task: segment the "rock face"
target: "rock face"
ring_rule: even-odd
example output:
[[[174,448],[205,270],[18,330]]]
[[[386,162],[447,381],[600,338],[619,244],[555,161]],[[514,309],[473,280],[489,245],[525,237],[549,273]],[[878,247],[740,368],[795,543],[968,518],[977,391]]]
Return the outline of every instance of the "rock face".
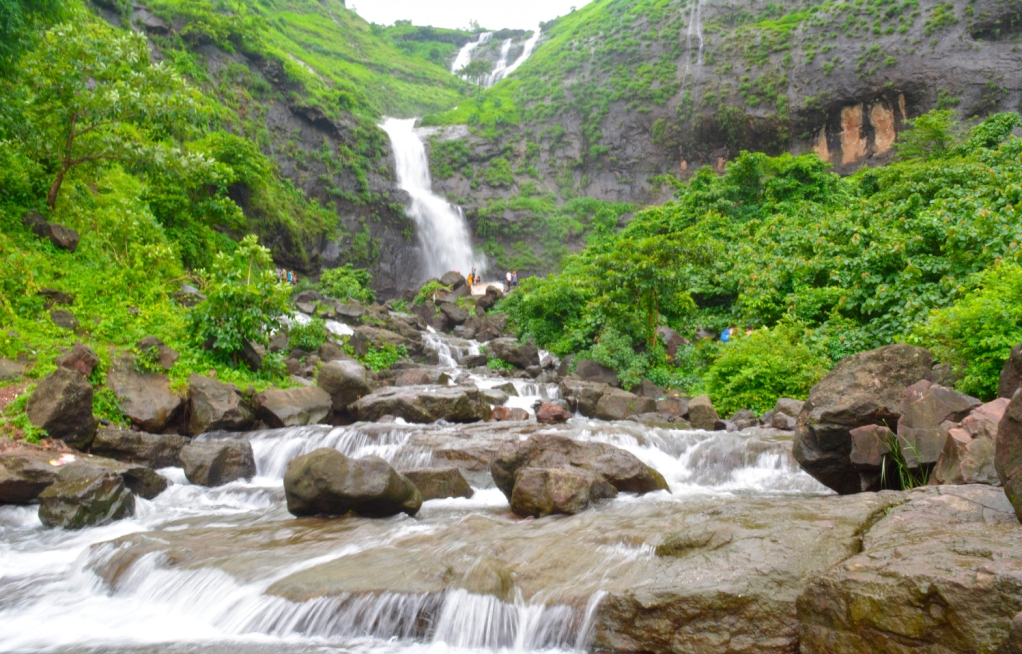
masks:
[[[475,386],[440,387],[432,386],[410,386],[395,388],[385,388],[361,398],[350,409],[359,420],[375,421],[386,415],[402,418],[408,422],[427,423],[442,419],[451,422],[460,422],[464,423],[488,420],[491,414],[491,405]]]
[[[133,515],[135,506],[134,495],[127,489],[119,476],[108,473],[92,474],[55,483],[44,490],[39,496],[40,505],[39,516],[42,523],[49,527],[59,527],[67,529],[78,529],[88,526],[99,525]]]
[[[1022,521],[1022,394],[1018,394],[1010,401],[998,426],[995,447],[995,468],[999,479],[1004,487],[1004,492],[1014,507],[1017,514]]]
[[[420,492],[424,501],[433,499],[452,498],[471,498],[474,492],[458,468],[451,467],[449,468],[434,469],[432,468],[401,471],[401,474],[411,481]]]
[[[46,376],[36,387],[29,399],[26,409],[27,416],[34,426],[44,429],[50,437],[64,440],[68,445],[81,449],[87,448],[95,433],[97,423],[92,414],[93,404],[93,389],[81,373],[63,368],[59,368],[52,373]]]
[[[688,420],[694,428],[709,431],[715,430],[719,417],[709,397],[705,395],[702,395],[688,400]]]
[[[254,401],[257,416],[273,428],[300,426],[322,423],[329,414],[332,406],[331,396],[320,387],[303,387],[285,390],[267,390],[256,395]]]
[[[233,384],[226,384],[205,376],[193,373],[189,378],[189,386],[185,409],[185,418],[184,423],[186,434],[197,435],[214,430],[235,431],[242,431],[251,427],[254,422],[254,413],[238,389]]]
[[[341,361],[331,361],[320,368],[317,379],[317,385],[330,396],[333,411],[339,413],[347,411],[350,406],[360,398],[371,393],[373,389],[368,377],[366,369],[356,361],[345,360]]]
[[[668,488],[666,482],[660,474],[626,451],[607,444],[582,442],[557,434],[534,434],[524,441],[507,443],[497,452],[491,465],[491,473],[497,486],[512,503],[512,510],[521,515],[547,515],[543,507],[586,508],[592,500],[614,496],[619,492],[643,494]],[[528,484],[515,491],[526,470],[546,470],[550,469],[567,470],[577,474],[567,475],[537,475],[531,472],[527,476]],[[583,476],[587,484],[585,492],[580,491]],[[559,509],[554,512],[569,512]]]
[[[107,374],[107,385],[118,398],[122,412],[139,428],[154,433],[162,431],[170,422],[181,406],[181,399],[171,391],[168,377],[163,374],[137,371],[132,355],[123,355],[113,362]]]
[[[284,485],[289,513],[298,516],[321,515],[343,515],[351,512],[370,517],[384,517],[403,512],[414,516],[423,502],[422,494],[410,480],[397,472],[385,461],[377,457],[350,459],[333,448],[321,448],[289,462],[284,478]]]
[[[595,411],[597,418],[605,420],[623,420],[634,415],[654,412],[656,408],[656,401],[648,397],[640,397],[626,391],[618,389],[613,389],[602,395],[597,403]]]
[[[581,380],[589,382],[606,384],[610,386],[616,387],[620,386],[618,375],[615,371],[594,361],[586,359],[576,359],[574,374],[578,376]]]
[[[842,494],[861,492],[860,476],[850,461],[851,443],[850,430],[875,423],[896,430],[906,387],[929,377],[932,366],[932,357],[926,349],[898,344],[845,357],[810,392],[809,398],[798,418],[793,454],[802,468],[822,483]]]
[[[93,350],[80,343],[75,343],[71,350],[59,356],[55,361],[58,367],[76,371],[88,378],[99,363],[99,359]]]
[[[959,425],[949,429],[943,450],[933,471],[933,478],[939,484],[980,484],[999,485],[1000,481],[997,475],[994,456],[998,426],[1009,404],[1009,399],[999,398],[973,410]]]
[[[492,358],[500,359],[522,370],[532,366],[540,366],[539,352],[537,346],[530,344],[520,344],[516,338],[497,338],[487,342],[487,349]]]
[[[248,441],[237,439],[222,439],[207,441],[191,441],[180,451],[180,460],[186,476],[191,483],[211,487],[223,485],[241,479],[250,479],[256,474],[256,466],[251,445]]]
[[[908,492],[909,502],[896,507],[863,536],[862,551],[814,579],[797,599],[800,651],[809,654],[846,654],[866,652],[996,652],[1007,641],[1013,618],[1022,610],[1022,531],[1000,489],[983,486],[959,486]]]
[[[175,435],[158,435],[128,430],[112,428],[99,428],[89,450],[92,454],[124,462],[142,465],[155,469],[170,467],[180,467],[180,452],[189,441],[183,437]]]

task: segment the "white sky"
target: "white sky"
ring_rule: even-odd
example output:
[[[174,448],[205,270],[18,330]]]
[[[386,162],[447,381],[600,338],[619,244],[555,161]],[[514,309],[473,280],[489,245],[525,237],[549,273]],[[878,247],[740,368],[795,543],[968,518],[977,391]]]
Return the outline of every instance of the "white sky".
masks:
[[[391,25],[396,20],[411,20],[413,24],[450,28],[468,28],[470,20],[476,19],[482,27],[489,29],[515,28],[531,29],[543,21],[548,21],[558,16],[567,14],[572,6],[580,8],[591,0],[347,0],[347,6],[356,10],[359,15],[367,21],[383,25]]]

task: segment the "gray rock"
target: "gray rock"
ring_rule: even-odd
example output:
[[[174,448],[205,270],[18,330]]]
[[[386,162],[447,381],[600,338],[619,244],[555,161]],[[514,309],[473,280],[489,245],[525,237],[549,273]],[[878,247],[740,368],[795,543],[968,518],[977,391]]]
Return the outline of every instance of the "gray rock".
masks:
[[[107,374],[107,385],[117,398],[123,414],[136,426],[142,430],[157,433],[163,430],[176,415],[182,404],[181,399],[171,390],[168,376],[159,373],[141,372],[135,368],[133,356],[125,354],[114,360]]]
[[[716,423],[719,417],[709,397],[705,395],[702,395],[688,400],[688,419],[694,428],[707,431],[713,431],[716,427]]]
[[[478,354],[474,355],[466,355],[459,360],[459,365],[465,368],[473,368],[486,366],[487,362],[487,358],[485,354]]]
[[[570,468],[536,468],[530,467],[522,470],[517,474],[514,488],[509,501],[512,512],[520,516],[538,518],[555,514],[575,514],[581,512],[598,500],[611,498],[617,495],[616,489],[593,473],[585,470]]]
[[[776,413],[783,413],[796,419],[800,414],[805,405],[805,401],[788,398],[779,398],[772,409]]]
[[[74,331],[78,329],[79,323],[75,317],[69,310],[63,309],[54,309],[50,311],[51,319],[55,325],[63,329]]]
[[[39,494],[40,505],[38,514],[41,521],[46,527],[58,527],[66,529],[78,529],[89,526],[101,525],[133,515],[135,506],[135,498],[119,476],[108,473],[98,473],[61,481],[53,484]]]
[[[263,367],[263,362],[266,354],[266,350],[262,345],[246,340],[243,344],[243,348],[240,355],[242,360],[250,370],[257,372],[261,371]]]
[[[124,463],[110,459],[77,453],[68,454],[31,448],[18,448],[0,454],[0,504],[27,504],[36,499],[41,492],[54,483],[102,473],[109,473],[119,476],[133,493],[147,499],[155,497],[167,487],[167,481],[157,473],[143,465]],[[60,465],[55,465],[51,462],[59,460]]]
[[[191,441],[180,451],[180,461],[188,480],[194,484],[210,487],[219,486],[242,479],[250,479],[257,473],[252,446],[248,441],[239,439],[219,439],[206,441]]]
[[[909,469],[916,470],[923,466],[930,466],[936,462],[944,448],[950,423],[958,422],[981,404],[979,400],[950,389],[922,380],[906,388],[899,408],[901,415],[897,424],[897,433],[902,455]]]
[[[188,439],[177,435],[159,435],[114,428],[99,428],[89,450],[92,454],[123,462],[144,465],[154,470],[168,467],[180,467],[180,453],[183,447],[189,443]]]
[[[93,407],[93,389],[86,379],[81,373],[63,368],[58,368],[47,376],[38,384],[29,398],[26,409],[28,419],[34,426],[44,429],[50,437],[64,440],[68,445],[80,449],[87,449],[95,434],[97,422],[92,413]]]
[[[760,422],[755,412],[747,409],[743,409],[734,413],[729,419],[737,428],[739,430],[745,429],[749,427],[758,426]]]
[[[184,431],[191,435],[198,435],[210,431],[242,431],[250,428],[254,423],[254,412],[235,385],[223,383],[211,378],[193,373],[189,378],[189,385],[187,399],[185,405]]]
[[[355,360],[345,360],[343,361],[332,361],[325,364],[320,368],[317,378],[317,385],[330,396],[333,411],[339,413],[347,412],[348,408],[360,398],[371,393],[373,388],[365,368]]]
[[[586,359],[575,359],[576,366],[574,374],[584,381],[607,384],[614,387],[619,387],[620,383],[617,373],[611,369],[594,361]]]
[[[522,370],[526,369],[532,366],[540,366],[538,347],[532,344],[522,344],[515,338],[494,338],[487,343],[487,349],[490,357],[500,359]]]
[[[330,414],[332,407],[332,400],[330,395],[320,387],[311,386],[284,390],[267,390],[256,395],[254,399],[255,410],[258,417],[271,427],[276,428],[302,426],[321,423]]]
[[[465,309],[454,304],[447,303],[443,303],[439,305],[440,312],[444,314],[450,327],[463,325],[469,317],[469,312]]]
[[[435,499],[450,498],[471,498],[475,493],[458,468],[453,467],[447,468],[430,468],[402,471],[401,474],[411,481],[420,492],[424,501]]]
[[[0,382],[14,381],[23,377],[25,370],[25,366],[11,360],[4,358],[0,358]]]
[[[322,344],[319,348],[317,352],[320,359],[325,362],[338,361],[354,361],[354,359],[343,350],[340,346],[335,343],[329,341]]]
[[[657,399],[657,412],[662,413],[668,413],[683,417],[688,415],[689,411],[689,397],[682,395],[677,391],[671,391],[666,393],[663,399]]]
[[[603,383],[578,381],[566,379],[561,382],[560,387],[562,395],[568,402],[572,409],[578,411],[581,415],[591,418],[596,417],[596,408],[602,396],[613,388]]]
[[[648,397],[640,397],[634,394],[618,389],[612,389],[602,395],[596,406],[596,417],[605,420],[623,420],[633,415],[654,412],[656,408],[656,401]]]
[[[384,517],[403,512],[413,516],[417,513],[423,501],[422,494],[408,478],[398,473],[385,461],[378,457],[367,457],[360,459],[350,459],[335,449],[321,448],[289,462],[284,478],[284,486],[289,512],[297,516],[324,515],[344,515],[351,512],[370,517]]]
[[[451,422],[467,422],[486,421],[491,415],[491,404],[475,386],[436,387],[432,386],[410,386],[395,388],[384,388],[361,398],[351,406],[351,410],[359,420],[374,421],[386,415],[400,417],[409,422],[428,423],[442,419]]]
[[[454,271],[446,273],[440,278],[440,282],[452,290],[456,290],[466,285],[467,281],[465,277],[459,273]]]
[[[665,397],[665,390],[647,379],[643,379],[638,387],[633,390],[634,394],[643,397],[649,398],[656,401]]]
[[[92,349],[78,342],[68,351],[55,359],[55,363],[58,367],[76,371],[88,379],[99,362],[98,356]]]
[[[796,418],[780,411],[775,411],[771,419],[771,424],[772,428],[787,431],[795,431],[797,424]]]

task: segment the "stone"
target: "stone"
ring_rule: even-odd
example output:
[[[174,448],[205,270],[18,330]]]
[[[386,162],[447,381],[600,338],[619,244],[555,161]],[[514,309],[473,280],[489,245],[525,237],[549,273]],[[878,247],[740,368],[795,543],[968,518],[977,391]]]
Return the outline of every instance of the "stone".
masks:
[[[84,450],[89,446],[95,434],[97,422],[93,415],[93,389],[84,376],[79,372],[62,368],[58,368],[43,379],[36,387],[29,398],[26,408],[27,417],[34,426],[44,429],[51,438],[61,439],[70,446]]]
[[[574,374],[584,381],[606,384],[613,387],[620,387],[620,382],[617,373],[613,370],[594,361],[586,359],[576,359]]]
[[[537,421],[543,424],[558,424],[566,422],[572,418],[571,412],[564,408],[548,402],[543,402],[536,411],[536,417]]]
[[[393,469],[387,462],[377,456],[353,460],[333,448],[321,448],[289,461],[284,477],[284,485],[288,511],[296,516],[332,515],[337,516],[352,512],[369,517],[384,517],[402,513],[414,516],[421,507],[423,496],[413,482]]]
[[[467,310],[455,304],[447,303],[441,303],[439,308],[446,318],[449,328],[462,325],[468,320],[470,314]]]
[[[896,488],[900,485],[896,480],[897,470],[886,471],[885,459],[891,452],[894,434],[888,427],[881,425],[867,425],[853,429],[849,433],[852,445],[849,457],[851,463],[860,476],[860,487],[862,491],[878,491],[884,488]],[[887,479],[881,477],[886,472]],[[887,461],[893,467],[893,461]]]
[[[897,424],[897,432],[901,453],[909,469],[914,470],[935,464],[944,448],[949,423],[957,423],[982,403],[978,400],[924,379],[906,388],[900,407],[901,415]]]
[[[55,363],[58,367],[76,371],[88,379],[99,362],[98,356],[92,349],[78,342],[70,350],[55,359]]]
[[[119,476],[108,473],[98,473],[58,482],[51,485],[39,494],[40,507],[38,512],[40,520],[47,527],[58,527],[66,529],[79,529],[84,527],[101,525],[133,515],[135,507],[135,498],[131,491],[126,488],[123,481]]]
[[[143,465],[153,469],[181,466],[180,453],[189,440],[179,435],[159,435],[123,429],[102,427],[98,430],[90,448],[92,454],[123,462]]]
[[[317,354],[321,360],[325,362],[338,361],[354,361],[354,359],[343,350],[340,346],[333,342],[327,341],[322,344],[318,349]]]
[[[74,305],[74,296],[68,294],[53,288],[42,288],[36,294],[46,298],[46,310],[52,309],[55,305],[70,306]]]
[[[139,352],[152,352],[154,356],[156,364],[165,370],[170,370],[179,359],[179,354],[174,350],[163,343],[159,338],[149,335],[135,343],[135,349]]]
[[[596,407],[596,417],[603,420],[623,420],[632,415],[654,412],[656,408],[656,401],[648,397],[641,397],[620,389],[612,389],[601,396]]]
[[[223,383],[209,377],[193,373],[188,379],[188,389],[183,423],[186,433],[194,436],[211,431],[245,431],[254,425],[254,412],[237,387],[232,384]]]
[[[632,392],[637,396],[649,398],[655,401],[665,397],[665,390],[647,379],[643,379],[638,387],[634,388]]]
[[[519,421],[530,419],[529,413],[523,409],[519,408],[512,408],[504,406],[495,406],[492,411],[489,421],[494,422]]]
[[[401,471],[401,474],[411,481],[420,492],[424,501],[447,498],[471,498],[475,493],[459,469],[455,467],[448,468],[430,468]]]
[[[749,427],[757,426],[761,423],[755,412],[747,409],[743,409],[734,413],[728,420],[735,425],[738,430],[745,429]]]
[[[363,396],[370,394],[373,390],[373,385],[370,380],[366,369],[359,363],[353,360],[334,360],[321,366],[317,378],[317,385],[329,395],[334,413],[346,413],[351,405]]]
[[[431,375],[429,371],[422,369],[408,369],[400,372],[393,380],[393,386],[405,386],[428,385],[435,381],[436,375]]]
[[[245,339],[240,355],[241,359],[249,369],[255,372],[261,371],[263,367],[263,362],[266,355],[266,349],[259,344]]]
[[[339,303],[336,307],[337,319],[349,325],[360,325],[365,312],[365,308],[362,304],[353,302],[347,303]]]
[[[362,357],[368,353],[370,347],[380,349],[386,346],[404,346],[410,356],[419,356],[423,354],[423,346],[420,335],[416,333],[417,339],[408,337],[398,333],[385,329],[367,326],[360,326],[355,329],[354,333],[349,339],[348,343],[352,348],[356,356]]]
[[[176,415],[182,404],[181,398],[171,391],[169,378],[163,373],[143,372],[136,369],[134,357],[128,353],[115,359],[107,373],[107,386],[116,396],[123,414],[138,428],[153,433],[161,432]]]
[[[689,411],[689,397],[681,395],[678,391],[669,391],[662,399],[658,399],[656,411],[659,413],[669,413],[681,417],[688,415]]]
[[[662,345],[669,359],[674,363],[679,347],[689,344],[689,341],[680,335],[677,331],[665,326],[661,326],[657,328],[657,336],[658,340]]]
[[[1000,485],[995,466],[995,447],[998,426],[1009,404],[1008,398],[999,398],[974,409],[958,426],[948,429],[943,451],[933,470],[932,477],[938,484],[977,484]]]
[[[271,338],[267,349],[272,353],[282,352],[288,350],[289,346],[289,338],[287,332],[282,329],[276,332]]]
[[[581,512],[598,500],[611,498],[617,495],[616,489],[590,472],[571,468],[533,468],[529,467],[519,472],[509,501],[512,512],[519,516],[539,518],[555,514],[575,514]]]
[[[539,351],[535,345],[529,343],[522,344],[515,338],[496,338],[488,342],[486,347],[490,357],[500,359],[514,366],[519,369],[524,370],[532,366],[540,366]]]
[[[303,426],[321,423],[330,414],[333,404],[331,396],[323,389],[317,386],[309,386],[284,390],[278,389],[267,390],[257,394],[253,402],[257,417],[273,428]]]
[[[715,431],[735,432],[739,430],[736,424],[729,420],[718,419],[715,423],[714,428]]]
[[[191,483],[208,487],[220,486],[234,481],[251,479],[257,472],[252,446],[248,441],[239,439],[218,439],[216,440],[197,440],[189,442],[180,452],[181,465],[187,478]]]
[[[688,420],[695,429],[710,431],[714,430],[717,421],[719,417],[709,397],[704,394],[688,400]]]
[[[459,365],[465,368],[485,367],[487,363],[487,358],[485,354],[470,354],[463,357],[458,361]]]
[[[842,494],[861,492],[861,478],[849,459],[851,448],[850,430],[867,425],[883,425],[895,431],[901,412],[900,407],[907,387],[930,376],[933,358],[926,349],[898,344],[845,357],[810,391],[809,398],[798,418],[793,453],[802,468],[823,484]]]
[[[8,359],[0,357],[0,382],[4,382],[15,381],[23,377],[25,370],[25,366]]]
[[[41,492],[54,483],[105,473],[110,473],[119,476],[127,488],[137,495],[146,499],[153,499],[167,487],[167,480],[146,466],[78,453],[65,453],[29,448],[19,448],[0,453],[0,504],[26,504],[35,500]]]
[[[603,395],[611,390],[610,386],[603,383],[578,381],[567,379],[560,383],[561,395],[566,399],[573,410],[588,418],[596,417],[596,408]]]
[[[488,389],[480,389],[481,396],[491,405],[498,406],[506,404],[509,398],[509,394],[499,387],[496,388]]]
[[[491,413],[491,404],[475,386],[411,386],[405,387],[380,389],[360,399],[352,405],[351,411],[361,421],[375,421],[386,415],[402,418],[408,422],[429,423],[442,419],[451,422],[465,423],[489,420]]]
[[[1022,343],[1012,348],[1008,358],[1005,363],[999,378],[998,393],[998,398],[1005,398],[1010,400],[1014,395],[1015,391],[1022,385]]]
[[[805,404],[805,401],[788,398],[779,398],[774,405],[773,410],[776,413],[783,413],[795,418],[799,416]]]
[[[440,279],[440,283],[446,286],[452,290],[455,290],[466,285],[467,281],[465,277],[458,272],[454,271],[451,271],[444,274]]]
[[[53,223],[44,223],[33,230],[38,235],[44,238],[48,238],[53,245],[58,248],[73,253],[76,251],[80,238],[79,233],[74,229],[61,225]]]
[[[782,412],[775,412],[772,417],[770,424],[772,428],[787,431],[795,431],[797,424],[796,418]]]
[[[1017,515],[1022,521],[1022,393],[1018,393],[1010,401],[999,424],[995,444],[995,468],[1006,495],[1015,509]]]
[[[63,329],[74,331],[79,328],[79,322],[69,310],[63,309],[54,309],[50,311],[51,319],[55,325]]]

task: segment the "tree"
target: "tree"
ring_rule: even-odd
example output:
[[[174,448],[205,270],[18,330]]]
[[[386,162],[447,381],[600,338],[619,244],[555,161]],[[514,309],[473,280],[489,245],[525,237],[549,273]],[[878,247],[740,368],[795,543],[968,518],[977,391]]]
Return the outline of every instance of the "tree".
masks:
[[[54,18],[60,13],[62,4],[57,0],[0,0],[0,78],[5,77],[12,72],[14,64],[28,44],[35,27],[39,22]]]
[[[160,141],[188,134],[201,116],[200,95],[169,68],[150,62],[148,45],[144,36],[114,29],[86,16],[77,16],[74,21],[56,26],[45,34],[39,47],[24,58],[23,79],[28,89],[28,109],[30,132],[23,135],[53,175],[46,203],[52,209],[55,205],[62,185],[68,174],[79,166],[105,161],[126,161],[147,156]]]
[[[472,80],[480,84],[493,72],[493,65],[491,61],[480,59],[471,61],[471,62],[457,71],[457,74],[461,77],[468,80]]]
[[[372,303],[375,299],[375,294],[369,287],[372,278],[367,270],[352,268],[350,264],[346,264],[345,266],[324,270],[320,278],[319,285],[321,291],[325,294],[343,301],[350,299],[367,304]]]
[[[895,144],[899,157],[903,159],[921,159],[925,160],[938,159],[948,155],[961,139],[961,128],[956,119],[955,111],[950,110],[935,110],[907,122],[913,128],[899,135],[899,141]]]

